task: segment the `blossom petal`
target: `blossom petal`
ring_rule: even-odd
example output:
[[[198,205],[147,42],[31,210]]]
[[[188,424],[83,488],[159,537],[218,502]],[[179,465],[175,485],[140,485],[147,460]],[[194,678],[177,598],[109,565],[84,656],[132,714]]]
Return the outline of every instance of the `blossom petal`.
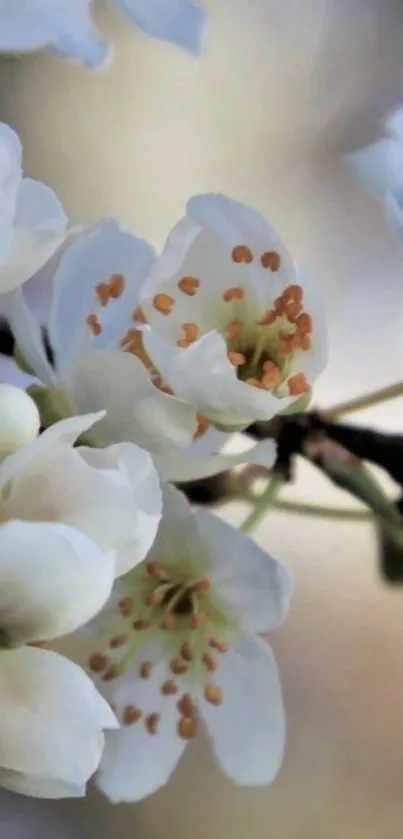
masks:
[[[54,523],[12,521],[0,526],[0,593],[1,637],[4,646],[33,641],[50,639],[70,633],[86,622],[101,609],[109,596],[114,581],[115,567],[113,555],[103,553],[86,535],[66,525]]]
[[[161,685],[171,676],[166,662],[162,661],[155,666],[151,678],[142,680],[136,673],[139,663],[135,663],[133,672],[121,677],[111,691],[111,695],[118,719],[122,717],[125,707],[134,706],[143,712],[143,718],[133,725],[123,727],[118,731],[109,733],[106,738],[105,750],[96,779],[97,786],[113,802],[134,802],[140,800],[153,793],[167,782],[183,753],[186,743],[177,734],[177,723],[176,696],[164,696],[161,691]],[[153,735],[148,732],[145,723],[148,714],[160,714],[157,732]]]
[[[3,723],[0,733],[0,764],[1,768],[38,776],[39,783],[45,777],[81,787],[95,771],[101,758],[104,742],[103,728],[116,728],[116,720],[110,708],[81,668],[54,652],[31,647],[21,649],[2,653],[2,665],[0,677],[0,707]]]
[[[192,0],[118,0],[119,4],[130,20],[150,36],[174,43],[196,56],[200,54],[202,47],[206,16],[205,10]]]
[[[85,784],[78,784],[74,785],[48,776],[32,775],[11,770],[0,769],[0,787],[31,797],[51,799],[56,799],[77,797],[81,797],[85,796],[86,790]]]
[[[200,708],[209,732],[214,752],[222,768],[233,781],[240,785],[266,785],[273,781],[282,764],[285,736],[285,723],[281,691],[277,668],[272,650],[259,638],[245,636],[236,646],[224,655],[214,679],[223,691],[223,704],[216,708],[202,698]]]
[[[0,265],[7,257],[11,247],[13,222],[18,191],[20,186],[22,176],[21,159],[21,145],[17,134],[6,124],[0,122]],[[0,26],[0,39],[2,34]]]
[[[77,355],[90,348],[118,347],[128,328],[133,325],[132,313],[138,304],[139,288],[154,262],[155,256],[152,248],[145,240],[140,239],[125,231],[114,220],[104,219],[93,228],[77,238],[63,253],[53,281],[53,297],[49,328],[50,341],[55,353],[56,366],[61,371],[71,366]],[[105,306],[101,306],[97,294],[97,286],[109,280],[114,275],[122,275],[124,282],[122,293],[115,299],[111,299]],[[102,332],[97,336],[92,335],[87,324],[87,316],[96,312],[102,324]]]
[[[216,332],[209,332],[186,349],[179,349],[171,345],[155,331],[147,329],[144,333],[144,343],[147,351],[161,374],[177,395],[195,406],[199,412],[223,427],[239,429],[257,420],[268,420],[285,409],[295,401],[295,397],[277,398],[267,391],[253,387],[237,379],[235,369],[227,357],[227,349],[224,339]]]
[[[403,166],[403,149],[397,141],[390,138],[385,138],[380,141],[365,148],[356,151],[346,155],[347,162],[368,187],[376,194],[383,195],[387,189],[390,181],[390,170],[391,154],[394,152],[398,156],[400,148],[401,166]]]
[[[52,386],[56,380],[55,374],[48,360],[39,323],[35,318],[24,296],[21,288],[17,288],[3,296],[2,304],[4,313],[8,320],[19,350],[30,367],[45,385]]]
[[[215,475],[241,464],[248,463],[261,465],[268,469],[273,467],[276,457],[276,445],[273,440],[265,440],[249,449],[235,454],[226,454],[214,453],[202,455],[193,453],[191,449],[155,457],[155,463],[164,480],[178,483],[196,480]]]
[[[11,3],[7,0],[0,0],[0,51],[13,53],[34,51],[47,47],[52,47],[64,56],[80,58],[91,66],[98,66],[107,56],[107,46],[99,36],[90,19],[90,6],[93,0],[57,0],[57,3],[44,3],[40,0],[32,0],[28,3],[17,4]]]
[[[201,550],[203,546],[202,536],[199,532],[191,506],[183,493],[169,484],[162,484],[162,491],[162,517],[156,538],[147,559],[155,559],[159,561],[162,555],[167,563],[177,560],[178,556],[183,556],[187,554],[191,557],[195,552],[195,545],[199,544]]]
[[[161,517],[162,499],[158,473],[148,452],[131,443],[122,443],[101,450],[91,449],[79,449],[81,456],[86,457],[87,462],[98,467],[95,471],[102,481],[103,474],[99,467],[104,470],[107,478],[112,469],[118,476],[123,475],[127,480],[124,493],[130,500],[130,538],[124,539],[129,529],[120,526],[120,538],[115,538],[116,552],[116,575],[124,574],[144,559],[153,544]],[[122,516],[121,512],[113,511],[117,522]],[[114,496],[110,496],[113,507],[117,506]],[[105,518],[109,518],[109,509],[104,512]]]
[[[229,525],[216,516],[205,511],[198,511],[195,515],[200,535],[208,549],[212,565],[211,577],[218,591],[240,621],[245,631],[253,633],[263,633],[277,628],[282,622],[288,610],[293,587],[292,577],[289,571],[242,531]]]
[[[123,352],[98,350],[87,354],[81,358],[64,383],[65,391],[79,411],[106,409],[107,414],[90,434],[98,445],[125,441],[134,442],[152,453],[162,453],[173,448],[180,448],[191,443],[196,427],[196,411],[188,404],[180,399],[164,394],[153,385],[143,364],[133,356]]]

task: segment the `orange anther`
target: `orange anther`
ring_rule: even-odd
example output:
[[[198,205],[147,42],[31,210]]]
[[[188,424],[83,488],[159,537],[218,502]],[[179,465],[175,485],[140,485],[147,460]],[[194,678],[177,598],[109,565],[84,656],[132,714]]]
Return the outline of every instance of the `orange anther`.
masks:
[[[241,321],[233,321],[227,325],[226,334],[228,340],[236,340],[240,338],[243,329],[243,325]]]
[[[159,293],[154,296],[153,301],[153,305],[156,310],[160,313],[164,315],[169,315],[175,305],[175,301],[173,297],[165,293]]]
[[[132,614],[134,606],[134,598],[130,596],[127,596],[120,599],[118,603],[118,608],[123,617],[128,617]]]
[[[195,716],[197,711],[196,705],[194,701],[189,693],[184,693],[180,698],[177,703],[177,707],[179,711],[182,715],[190,718]]]
[[[194,440],[198,439],[204,435],[211,426],[211,422],[205,417],[201,414],[197,414],[197,427],[193,437]]]
[[[189,342],[193,342],[197,340],[199,336],[199,327],[196,323],[192,322],[182,323],[182,328],[186,338]]]
[[[253,254],[250,248],[246,245],[241,244],[236,246],[232,249],[231,256],[232,260],[236,263],[243,263],[250,264],[253,260]]]
[[[131,725],[136,723],[140,720],[143,715],[140,709],[132,705],[125,706],[122,716],[122,720],[124,725]]]
[[[96,314],[89,314],[86,319],[86,323],[89,329],[94,336],[99,336],[102,332],[102,326]]]
[[[192,614],[190,618],[191,628],[195,629],[199,628],[205,625],[207,620],[207,616],[203,611],[199,611],[199,612]]]
[[[302,336],[311,333],[312,329],[312,317],[307,313],[302,313],[298,318],[296,322],[297,332]]]
[[[180,651],[180,655],[185,661],[189,662],[193,660],[193,655],[192,648],[189,642],[187,641],[181,645]]]
[[[109,293],[111,298],[116,299],[120,298],[124,292],[125,284],[125,278],[121,273],[117,273],[112,275],[109,279]]]
[[[226,652],[230,649],[230,645],[225,641],[215,638],[211,638],[209,641],[209,646],[213,649],[215,649],[222,653]]]
[[[288,383],[289,395],[294,396],[309,393],[310,387],[308,382],[304,373],[297,373],[288,379]]]
[[[148,561],[146,564],[146,569],[148,574],[156,579],[161,581],[165,581],[169,579],[169,576],[162,563],[155,561]]]
[[[166,696],[173,695],[177,694],[179,689],[175,681],[171,680],[168,680],[162,684],[161,689],[161,693]]]
[[[143,619],[136,619],[132,624],[133,629],[137,631],[143,631],[150,628],[150,623],[147,621]]]
[[[109,646],[113,649],[118,648],[125,645],[127,643],[128,639],[128,635],[126,634],[121,634],[115,636],[111,638],[109,642]]]
[[[105,671],[109,663],[108,657],[104,654],[98,652],[94,652],[90,657],[88,661],[88,665],[91,671],[95,673],[100,673]]]
[[[176,616],[172,613],[167,613],[169,614],[165,615],[161,623],[161,628],[166,630],[170,630],[174,629],[177,625],[177,620]]]
[[[163,602],[165,595],[164,590],[160,589],[155,589],[147,596],[145,601],[147,606],[154,606],[159,605]]]
[[[287,287],[283,292],[283,296],[286,301],[294,301],[302,304],[303,296],[303,290],[301,286],[295,284]]]
[[[153,670],[153,666],[152,662],[146,661],[141,663],[139,670],[139,675],[140,673],[141,678],[146,679],[150,678],[152,674]]]
[[[252,377],[250,377],[246,379],[245,383],[251,386],[258,388],[262,388],[263,386],[261,382],[261,381],[256,378]]]
[[[281,296],[280,296],[275,299],[273,306],[278,316],[279,315],[285,315],[286,311],[287,303],[285,299]]]
[[[182,658],[178,657],[171,660],[170,665],[171,672],[175,675],[184,675],[188,670],[188,665]]]
[[[102,677],[103,680],[107,682],[111,681],[119,677],[121,671],[120,670],[119,666],[116,664],[112,664],[106,671]]]
[[[186,338],[181,338],[176,341],[176,346],[182,348],[187,348],[193,343]]]
[[[228,358],[231,363],[235,366],[240,366],[246,363],[246,359],[244,355],[243,354],[238,352],[233,351],[228,353]]]
[[[161,715],[157,713],[150,713],[145,719],[145,725],[148,732],[153,735],[157,734],[157,732],[161,717]]]
[[[301,313],[302,309],[302,304],[296,301],[287,302],[285,314],[288,320],[292,323],[296,323],[298,317]]]
[[[195,277],[189,276],[185,276],[179,280],[177,284],[179,289],[185,294],[189,296],[194,296],[197,292],[200,285],[200,281]]]
[[[132,320],[135,322],[143,323],[143,324],[147,323],[147,318],[145,314],[144,310],[141,306],[137,306],[132,313]]]
[[[231,287],[225,290],[222,294],[222,299],[226,302],[230,302],[233,300],[239,300],[244,298],[245,291],[242,287],[238,286],[239,287]]]
[[[223,700],[223,693],[220,686],[210,683],[205,686],[204,692],[204,696],[207,701],[211,704],[217,706],[221,705]]]
[[[267,269],[268,268],[273,272],[277,272],[280,267],[281,259],[279,253],[275,251],[267,251],[262,254],[260,260],[263,267]]]
[[[277,311],[269,310],[266,312],[258,319],[257,324],[263,326],[265,326],[272,325],[276,319],[278,315]]]
[[[104,282],[100,282],[95,288],[96,294],[100,305],[104,307],[108,304],[110,297],[109,284]]]
[[[180,738],[185,740],[189,740],[194,738],[197,732],[197,720],[193,717],[189,718],[184,716],[179,719],[177,726],[177,732]]]
[[[218,667],[218,662],[210,653],[206,652],[203,655],[202,660],[204,665],[208,671],[209,672],[214,672],[216,671]]]

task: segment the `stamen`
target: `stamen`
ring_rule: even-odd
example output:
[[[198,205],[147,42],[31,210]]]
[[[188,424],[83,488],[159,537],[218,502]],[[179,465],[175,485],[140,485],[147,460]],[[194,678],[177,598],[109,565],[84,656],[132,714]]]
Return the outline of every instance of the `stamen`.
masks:
[[[153,663],[148,661],[145,661],[141,663],[139,670],[140,677],[144,679],[147,679],[151,677],[154,667]]]
[[[233,321],[228,324],[226,331],[227,340],[238,340],[242,334],[243,325],[241,321]]]
[[[116,636],[115,636],[110,639],[109,645],[112,649],[117,648],[123,646],[127,643],[128,639],[128,635],[126,634],[121,634]]]
[[[273,324],[278,316],[276,311],[270,309],[264,313],[257,321],[257,325],[264,326],[268,326]]]
[[[312,330],[312,317],[307,313],[303,313],[297,318],[296,324],[297,330],[300,336],[308,335]]]
[[[302,311],[302,304],[296,301],[291,301],[287,303],[287,304],[285,313],[290,323],[296,323],[298,317]]]
[[[180,652],[180,656],[187,662],[189,662],[193,660],[193,655],[192,648],[189,642],[187,641],[181,645]]]
[[[197,340],[199,336],[199,327],[196,323],[192,322],[188,322],[183,324],[182,323],[182,328],[185,334],[185,338],[191,343]]]
[[[177,625],[177,619],[175,615],[171,612],[170,612],[166,615],[165,615],[161,623],[161,628],[167,630],[173,630]]]
[[[177,707],[181,715],[190,718],[196,716],[197,709],[194,701],[192,697],[189,693],[184,693],[180,698],[177,703]]]
[[[298,303],[302,303],[303,297],[303,290],[301,286],[295,284],[289,286],[284,290],[283,294],[283,298],[287,301],[294,301]]]
[[[202,658],[203,663],[206,668],[209,672],[215,672],[218,668],[218,663],[216,659],[209,653],[205,652]]]
[[[211,704],[217,706],[221,705],[223,701],[223,692],[219,686],[212,683],[210,683],[205,686],[204,692],[204,696],[206,700]]]
[[[244,355],[239,352],[233,351],[228,353],[228,358],[231,363],[235,366],[240,366],[246,363],[246,359]]]
[[[130,596],[127,596],[120,599],[118,603],[118,608],[122,616],[127,617],[131,616],[134,608],[134,598]]]
[[[147,319],[146,315],[143,308],[140,305],[133,310],[132,315],[132,321],[137,322],[145,324],[148,322]]]
[[[188,664],[181,658],[178,657],[171,660],[170,665],[171,672],[176,676],[183,675],[188,672]]]
[[[197,414],[197,427],[193,437],[194,441],[198,439],[205,434],[210,427],[212,423],[208,419],[201,414]]]
[[[286,314],[287,303],[283,296],[278,296],[280,297],[276,298],[273,305],[276,313],[281,316]]]
[[[192,586],[192,591],[197,593],[210,591],[211,589],[211,585],[210,580],[206,578],[202,578],[194,583]]]
[[[275,251],[267,251],[262,254],[260,260],[263,267],[267,269],[268,268],[273,272],[277,272],[280,267],[281,259],[279,253]]]
[[[270,389],[277,387],[281,381],[281,372],[278,366],[270,361],[268,361],[263,364],[263,368],[264,374],[262,378],[262,384],[265,388]]]
[[[104,674],[102,677],[103,681],[109,682],[119,677],[120,675],[120,667],[116,664],[112,664]]]
[[[231,255],[232,260],[236,263],[243,263],[250,264],[253,260],[253,254],[250,248],[246,245],[236,245],[232,250]]]
[[[252,377],[250,377],[245,380],[245,383],[258,388],[263,388],[262,382],[256,378]]]
[[[222,299],[226,302],[230,302],[233,300],[240,300],[244,298],[245,292],[244,288],[240,287],[231,287],[227,289],[222,293]]]
[[[168,680],[162,684],[161,689],[161,693],[166,696],[173,695],[177,694],[179,689],[177,685],[174,680]]]
[[[189,740],[194,738],[197,732],[197,720],[193,717],[191,718],[183,716],[179,720],[177,726],[177,732],[180,738],[185,740]]]
[[[90,656],[88,661],[88,665],[91,671],[95,673],[101,673],[106,670],[109,663],[107,655],[97,652],[95,652]]]
[[[127,705],[124,710],[122,717],[123,724],[127,726],[137,723],[143,716],[143,712],[138,708],[132,705]]]
[[[157,606],[161,604],[164,600],[168,586],[164,585],[156,589],[155,589],[147,596],[145,601],[147,606]]]
[[[165,293],[159,293],[154,296],[153,301],[153,305],[155,309],[159,312],[164,315],[170,314],[175,304],[175,301],[173,297]]]
[[[155,561],[148,561],[146,564],[146,569],[148,574],[158,580],[165,581],[169,580],[169,576],[166,571],[162,563]]]
[[[125,285],[125,278],[121,273],[117,273],[112,275],[109,280],[109,291],[110,295],[113,299],[117,299],[121,297],[124,291]]]
[[[197,611],[199,612],[193,613],[190,617],[190,621],[192,629],[197,629],[205,625],[207,621],[207,617],[206,613],[202,611]]]
[[[185,294],[189,296],[194,296],[197,292],[200,285],[200,281],[195,277],[189,276],[185,276],[179,280],[177,284],[179,289]]]
[[[137,631],[143,631],[149,629],[151,625],[150,622],[144,619],[138,619],[132,622],[132,628]]]
[[[145,725],[148,732],[153,735],[157,734],[158,728],[160,722],[161,716],[159,713],[150,713],[145,719]]]
[[[92,335],[96,337],[102,333],[102,326],[96,314],[92,314],[94,313],[88,315],[86,319],[86,323]]]
[[[221,653],[225,653],[226,652],[230,649],[230,645],[225,641],[215,638],[211,638],[209,641],[209,646],[213,649],[217,650]]]
[[[108,304],[110,295],[109,290],[109,285],[104,282],[100,282],[95,288],[96,294],[99,304],[103,307]]]
[[[304,373],[299,373],[294,375],[288,379],[288,383],[289,395],[294,396],[304,394],[310,392],[310,387],[305,375]]]

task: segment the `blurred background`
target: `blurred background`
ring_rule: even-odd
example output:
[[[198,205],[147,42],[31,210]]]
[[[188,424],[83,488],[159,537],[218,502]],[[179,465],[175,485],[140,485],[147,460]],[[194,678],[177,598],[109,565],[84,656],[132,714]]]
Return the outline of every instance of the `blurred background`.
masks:
[[[26,174],[45,180],[56,190],[74,221],[92,221],[103,215],[117,216],[133,231],[162,245],[168,230],[183,212],[187,197],[194,192],[217,189],[257,207],[278,228],[290,249],[322,286],[327,303],[330,334],[330,362],[316,389],[316,404],[324,407],[403,378],[403,246],[388,229],[381,201],[369,195],[344,164],[342,154],[381,135],[383,115],[403,100],[403,5],[395,0],[205,0],[211,18],[205,56],[197,63],[171,46],[151,41],[128,27],[111,5],[96,3],[101,25],[115,43],[115,60],[105,71],[93,73],[45,54],[0,61],[0,118],[18,130],[23,143]],[[402,839],[403,828],[403,591],[386,587],[377,574],[374,539],[369,525],[309,519],[274,512],[257,531],[259,542],[293,569],[298,584],[290,618],[272,640],[279,662],[288,717],[288,744],[283,771],[270,789],[237,790],[219,773],[203,740],[192,747],[168,787],[139,805],[111,806],[92,791],[86,801],[45,803],[1,794],[0,831],[1,839],[118,839],[127,835],[142,839],[268,839]],[[347,505],[350,499],[332,488],[311,467],[301,466],[296,484],[287,491],[289,499]],[[356,415],[354,421],[388,430],[403,430],[402,399]],[[225,514],[237,522],[246,511],[237,506]]]

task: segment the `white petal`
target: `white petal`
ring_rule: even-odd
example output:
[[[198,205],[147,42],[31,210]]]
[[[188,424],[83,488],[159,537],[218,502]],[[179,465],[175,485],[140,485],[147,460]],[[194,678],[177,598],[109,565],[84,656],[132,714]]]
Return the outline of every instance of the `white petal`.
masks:
[[[142,710],[145,716],[152,713],[157,713],[161,715],[157,733],[152,736],[147,730],[143,719],[130,726],[124,726],[120,730],[107,735],[105,749],[99,772],[96,778],[97,786],[113,802],[134,802],[144,798],[166,784],[180,759],[186,745],[185,741],[178,736],[176,728],[178,716],[176,706],[177,696],[164,696],[161,692],[161,685],[171,676],[167,663],[163,661],[157,664],[150,679],[142,679],[136,675],[139,662],[136,662],[132,672],[120,678],[113,688],[113,701],[119,719],[125,707],[132,705]]]
[[[0,764],[2,768],[39,776],[39,780],[48,777],[77,786],[83,785],[94,772],[99,764],[104,744],[103,728],[112,728],[116,726],[116,719],[107,704],[97,692],[92,682],[78,666],[54,652],[30,647],[2,653],[2,664],[0,676],[0,711],[3,722],[0,732]]]
[[[7,257],[11,248],[13,221],[15,213],[15,207],[22,176],[21,161],[21,145],[17,134],[6,124],[0,122],[0,265]],[[0,25],[0,40],[1,38],[1,23]]]
[[[79,785],[70,784],[48,776],[33,775],[16,772],[12,770],[0,769],[0,786],[11,791],[31,797],[51,799],[57,799],[71,797],[83,797],[86,792],[85,784]]]
[[[403,240],[403,195],[401,190],[397,190],[391,191],[386,195],[386,205],[389,219],[396,234],[401,241]]]
[[[67,248],[62,256],[53,281],[53,298],[49,329],[50,341],[55,353],[56,365],[60,371],[69,367],[78,354],[92,346],[101,349],[109,346],[118,347],[128,328],[133,325],[132,314],[138,303],[139,288],[155,259],[154,252],[148,243],[121,229],[117,222],[105,218],[92,229],[80,236]],[[100,307],[96,292],[96,286],[109,280],[113,274],[121,274],[126,279],[122,295],[118,299],[112,300],[104,307]],[[102,333],[96,337],[92,336],[86,322],[87,315],[96,312],[102,324]]]
[[[113,555],[106,555],[84,534],[68,526],[54,523],[12,521],[0,526],[0,621],[3,638],[3,645],[50,639],[72,632],[99,611],[107,600],[113,584],[115,567]]]
[[[23,390],[11,384],[0,383],[0,454],[1,458],[37,438],[40,427],[40,418],[38,409],[32,398]]]
[[[89,12],[92,0],[58,0],[49,4],[47,0],[30,0],[26,2],[10,3],[10,0],[0,0],[0,51],[5,52],[34,51],[47,47],[53,47],[65,56],[82,58],[90,66],[97,66],[105,59],[107,52],[106,44],[98,35],[91,21]]]
[[[218,474],[240,464],[251,463],[261,465],[268,469],[273,467],[276,457],[276,445],[273,440],[265,440],[245,451],[235,454],[213,454],[199,455],[187,449],[180,453],[175,453],[155,457],[156,465],[164,480],[178,483],[196,480]]]
[[[103,410],[82,416],[73,416],[54,424],[44,431],[37,439],[6,458],[0,466],[0,486],[3,486],[17,475],[49,454],[55,444],[60,443],[72,445],[80,435],[86,431],[104,416]]]
[[[242,531],[229,525],[213,514],[199,510],[195,515],[201,537],[202,537],[212,564],[211,579],[222,597],[226,601],[246,632],[257,633],[264,633],[276,628],[281,624],[288,610],[293,587],[292,577],[289,571]]]
[[[149,35],[178,45],[194,55],[199,55],[201,51],[205,25],[206,14],[202,7],[191,0],[116,0],[122,9],[133,23],[138,26]]]
[[[203,547],[202,533],[200,534],[191,507],[184,494],[169,484],[162,484],[163,513],[157,535],[148,557],[160,561],[162,555],[165,562],[175,561],[179,556],[188,554],[190,557],[198,553],[197,546],[199,547],[199,554]]]
[[[0,380],[9,384],[12,384],[24,390],[34,383],[38,384],[38,380],[22,371],[12,357],[0,354]]]
[[[2,302],[3,311],[8,320],[17,345],[24,358],[32,370],[42,381],[45,385],[52,386],[55,382],[56,378],[52,368],[47,358],[40,326],[29,306],[20,287],[4,295]]]
[[[102,450],[90,449],[79,449],[80,454],[90,463],[94,465],[101,481],[103,476],[98,467],[105,470],[106,478],[113,471],[121,482],[125,481],[124,496],[120,502],[122,507],[126,504],[126,496],[130,503],[130,527],[122,525],[123,511],[118,509],[120,494],[116,491],[116,500],[111,492],[111,503],[103,514],[100,506],[100,515],[104,515],[103,529],[107,524],[108,519],[114,515],[115,519],[111,527],[111,535],[114,531],[116,522],[121,522],[113,544],[117,548],[116,559],[116,575],[124,574],[144,559],[153,543],[161,517],[162,499],[159,478],[151,457],[146,451],[131,443],[121,443]],[[99,530],[100,521],[95,515],[96,526]],[[93,539],[96,532],[94,528]]]
[[[194,409],[183,401],[163,393],[152,384],[146,370],[140,361],[128,353],[108,351],[94,351],[82,357],[64,381],[64,387],[70,399],[79,411],[96,410],[104,407],[107,412],[106,417],[91,431],[91,437],[100,445],[125,441],[134,442],[153,453],[161,453],[190,444],[196,429],[196,418]]]
[[[390,152],[393,145],[397,145],[396,141],[386,138],[378,142],[367,147],[346,155],[346,162],[353,168],[357,174],[371,190],[377,194],[383,195],[388,188],[390,171],[389,167],[390,159]],[[403,147],[402,149],[402,159],[403,157]]]
[[[240,785],[266,785],[273,781],[282,764],[285,736],[285,724],[281,690],[276,663],[272,651],[261,639],[245,636],[236,647],[223,656],[219,669],[215,675],[215,681],[223,689],[224,700],[221,706],[215,707],[201,698],[201,711],[211,737],[214,752],[222,768],[233,781]]]
[[[195,406],[198,411],[213,421],[227,429],[231,428],[238,429],[246,426],[257,420],[268,420],[285,409],[294,402],[296,398],[288,397],[279,400],[270,393],[247,384],[237,379],[235,369],[227,357],[227,349],[224,339],[216,332],[210,332],[186,349],[180,349],[172,346],[156,332],[147,329],[144,333],[144,346],[158,369],[177,395]]]
[[[0,266],[0,288],[2,292],[7,292],[19,286],[35,274],[55,252],[65,238],[67,231],[68,220],[60,203],[51,189],[40,182],[29,179],[23,179],[17,198],[16,212],[14,222],[12,245],[6,259]]]

